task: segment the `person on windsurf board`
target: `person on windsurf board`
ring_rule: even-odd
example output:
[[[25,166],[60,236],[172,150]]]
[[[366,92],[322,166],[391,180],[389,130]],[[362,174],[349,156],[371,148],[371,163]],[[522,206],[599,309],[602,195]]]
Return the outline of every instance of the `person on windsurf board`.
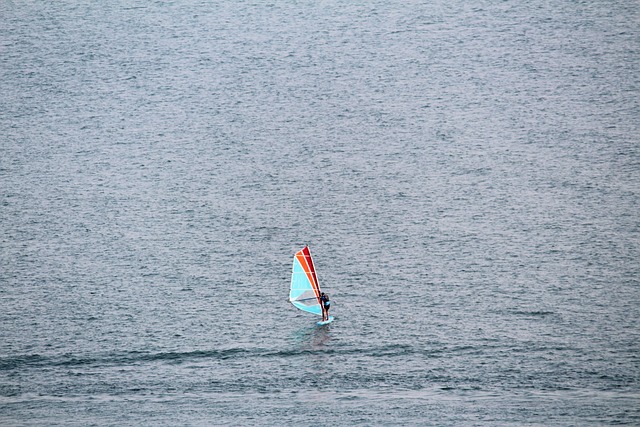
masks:
[[[328,314],[330,307],[330,301],[329,297],[326,293],[322,292],[321,291],[320,302],[321,304],[323,321],[327,321],[329,318],[329,314]]]

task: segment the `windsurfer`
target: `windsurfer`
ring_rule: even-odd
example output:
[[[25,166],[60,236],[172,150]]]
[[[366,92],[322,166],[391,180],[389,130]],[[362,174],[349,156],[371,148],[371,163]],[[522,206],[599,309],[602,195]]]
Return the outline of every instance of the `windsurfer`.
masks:
[[[330,300],[328,295],[323,292],[321,292],[320,301],[321,304],[323,321],[325,321],[329,319],[328,310],[329,312],[330,306]]]

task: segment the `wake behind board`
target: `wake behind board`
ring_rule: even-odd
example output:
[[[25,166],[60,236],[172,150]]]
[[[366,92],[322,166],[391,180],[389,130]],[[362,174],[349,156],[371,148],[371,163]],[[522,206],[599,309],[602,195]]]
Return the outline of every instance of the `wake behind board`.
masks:
[[[326,325],[330,323],[334,320],[334,318],[333,316],[329,316],[328,320],[324,321],[321,321],[317,322],[317,325],[322,326],[322,325]]]

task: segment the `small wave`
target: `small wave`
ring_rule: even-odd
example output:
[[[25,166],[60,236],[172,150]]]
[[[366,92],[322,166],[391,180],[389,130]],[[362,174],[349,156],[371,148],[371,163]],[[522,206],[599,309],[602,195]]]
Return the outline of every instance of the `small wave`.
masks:
[[[508,313],[515,315],[533,317],[543,317],[548,316],[555,315],[555,313],[551,311],[539,310],[512,310]]]
[[[14,357],[0,359],[0,371],[5,370],[11,370],[24,365],[35,364],[41,363],[44,358],[38,354],[32,354],[28,355],[22,355]]]
[[[395,345],[389,345],[366,348],[332,348],[328,349],[324,348],[320,349],[291,349],[279,351],[265,352],[258,354],[262,357],[296,357],[304,355],[322,354],[327,355],[361,355],[373,357],[390,357],[411,354],[416,352],[415,348],[408,345],[397,344]]]
[[[236,349],[213,350],[201,350],[189,352],[163,352],[157,353],[131,352],[119,354],[109,354],[97,356],[82,356],[70,354],[61,355],[43,356],[37,354],[29,355],[23,355],[0,359],[0,369],[5,371],[17,369],[27,366],[61,366],[65,367],[80,366],[107,366],[130,365],[139,363],[161,361],[179,363],[196,359],[210,358],[223,360],[239,356],[250,351],[245,349],[235,348]]]
[[[200,350],[185,352],[168,352],[148,353],[136,351],[117,354],[116,353],[100,355],[79,355],[69,354],[44,356],[36,354],[5,358],[0,360],[0,370],[8,371],[31,366],[38,367],[48,366],[67,367],[92,366],[120,366],[159,362],[178,364],[201,359],[214,359],[221,360],[249,358],[286,358],[317,354],[332,355],[349,355],[354,354],[372,357],[387,357],[401,356],[415,353],[421,350],[411,346],[398,344],[363,348],[337,348],[272,350],[263,348],[236,348],[213,350]]]

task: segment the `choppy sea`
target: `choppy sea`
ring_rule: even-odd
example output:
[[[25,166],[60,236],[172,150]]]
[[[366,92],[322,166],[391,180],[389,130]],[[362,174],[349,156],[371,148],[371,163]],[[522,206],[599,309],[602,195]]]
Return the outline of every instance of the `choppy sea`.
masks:
[[[634,1],[378,1],[65,1],[1,0],[0,5],[0,424],[4,426],[177,425],[273,425],[592,426],[640,423],[640,2]],[[309,243],[322,287],[331,295],[334,323],[323,328],[287,302],[293,253]]]

